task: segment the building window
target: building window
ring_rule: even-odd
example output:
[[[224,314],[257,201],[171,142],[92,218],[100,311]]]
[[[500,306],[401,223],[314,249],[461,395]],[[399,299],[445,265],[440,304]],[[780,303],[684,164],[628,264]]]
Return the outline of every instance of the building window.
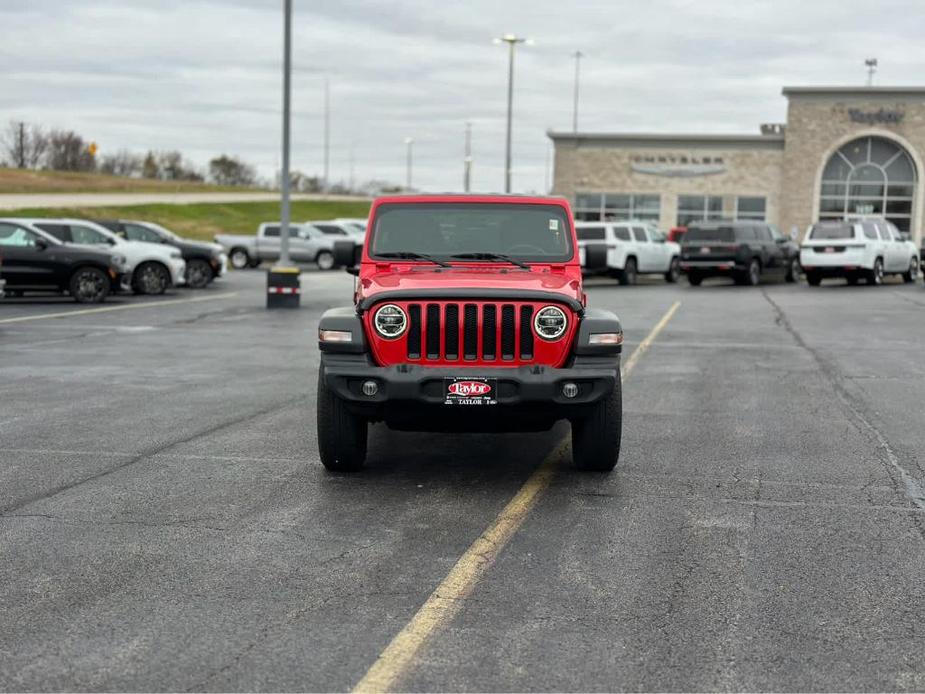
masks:
[[[872,215],[883,216],[902,231],[910,232],[916,176],[915,167],[908,153],[901,147],[888,139],[879,137],[863,137],[848,143],[840,148],[827,162],[822,175],[819,218],[841,220],[850,215]]]
[[[735,218],[739,220],[750,220],[765,221],[766,217],[766,199],[763,197],[743,197],[736,197],[736,213]]]
[[[721,196],[679,195],[678,200],[677,226],[688,226],[691,222],[698,221],[722,219],[723,204]]]
[[[660,196],[656,194],[587,193],[578,193],[575,200],[574,213],[576,219],[582,221],[627,221],[632,220],[649,221],[658,223],[660,216]]]

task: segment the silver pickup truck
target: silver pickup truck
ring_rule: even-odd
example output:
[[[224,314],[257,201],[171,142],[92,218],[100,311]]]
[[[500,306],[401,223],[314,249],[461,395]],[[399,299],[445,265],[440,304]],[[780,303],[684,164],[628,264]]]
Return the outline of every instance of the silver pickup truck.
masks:
[[[215,242],[221,245],[225,250],[233,268],[255,267],[265,260],[274,261],[279,260],[280,250],[280,230],[281,226],[279,222],[260,223],[256,236],[218,234],[214,238]],[[343,242],[344,238],[328,234],[308,224],[291,224],[289,240],[290,256],[293,262],[314,262],[323,270],[331,269],[335,266],[333,250],[334,243],[339,240]]]

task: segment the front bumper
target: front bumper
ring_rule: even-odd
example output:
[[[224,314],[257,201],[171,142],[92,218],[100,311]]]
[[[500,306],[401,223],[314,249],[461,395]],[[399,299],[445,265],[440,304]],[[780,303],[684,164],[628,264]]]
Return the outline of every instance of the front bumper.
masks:
[[[172,258],[168,262],[168,266],[171,276],[171,282],[173,286],[177,286],[185,284],[186,261],[181,258],[176,259]]]
[[[213,270],[215,277],[221,277],[225,275],[227,271],[227,254],[223,252],[210,260],[210,264]]]
[[[354,411],[375,421],[384,421],[394,428],[414,430],[461,431],[510,431],[546,429],[558,420],[579,418],[587,414],[593,405],[611,393],[620,378],[620,356],[577,356],[570,367],[527,366],[506,368],[467,366],[439,368],[408,364],[385,367],[375,366],[365,354],[322,354],[322,372],[327,386]],[[497,405],[445,405],[446,378],[468,377],[497,379]],[[371,380],[377,384],[378,392],[371,396],[363,395],[362,384]],[[579,392],[572,399],[562,394],[565,383],[576,383]]]

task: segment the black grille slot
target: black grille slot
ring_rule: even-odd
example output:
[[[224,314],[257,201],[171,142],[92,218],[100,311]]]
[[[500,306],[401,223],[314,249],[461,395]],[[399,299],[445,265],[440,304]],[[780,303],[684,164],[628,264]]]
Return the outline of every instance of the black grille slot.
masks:
[[[501,354],[503,360],[513,360],[515,355],[515,325],[514,306],[506,304],[502,306],[501,329]]]
[[[447,306],[445,310],[445,323],[444,328],[445,348],[445,358],[448,360],[456,360],[459,356],[459,309],[458,305],[453,304]]]
[[[482,347],[484,360],[495,360],[497,352],[496,338],[497,332],[497,309],[495,305],[485,305],[483,308],[483,319],[482,323],[483,337]]]
[[[520,358],[523,360],[529,360],[533,358],[534,346],[534,341],[532,327],[533,309],[530,305],[525,305],[520,307]]]
[[[464,359],[471,361],[477,359],[478,341],[478,313],[477,306],[473,304],[464,304]]]
[[[419,359],[421,355],[421,332],[422,328],[421,319],[421,306],[416,305],[410,305],[408,310],[409,316],[409,330],[407,340],[407,351],[409,359]]]
[[[428,304],[426,308],[426,317],[427,321],[426,330],[426,341],[425,346],[427,359],[432,360],[437,360],[440,356],[440,306],[435,304]]]

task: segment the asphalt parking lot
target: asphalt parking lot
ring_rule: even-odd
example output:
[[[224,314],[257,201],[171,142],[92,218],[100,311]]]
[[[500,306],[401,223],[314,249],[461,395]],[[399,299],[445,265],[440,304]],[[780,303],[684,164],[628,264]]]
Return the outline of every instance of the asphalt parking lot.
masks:
[[[314,426],[318,318],[324,309],[349,302],[352,278],[342,273],[305,272],[300,311],[265,311],[263,272],[233,272],[207,290],[150,298],[116,298],[92,310],[61,299],[23,299],[0,303],[0,688],[4,690],[345,690],[356,685],[473,543],[544,460],[566,458],[564,426],[540,435],[406,435],[372,427],[368,470],[358,475],[327,474],[318,462]],[[594,279],[587,288],[591,304],[616,310],[625,324],[627,357],[677,301],[680,305],[626,378],[623,457],[612,475],[581,474],[563,464],[495,561],[394,681],[400,690],[925,690],[925,358],[925,293],[921,284],[874,287],[768,285],[760,288],[647,284],[629,288]]]

